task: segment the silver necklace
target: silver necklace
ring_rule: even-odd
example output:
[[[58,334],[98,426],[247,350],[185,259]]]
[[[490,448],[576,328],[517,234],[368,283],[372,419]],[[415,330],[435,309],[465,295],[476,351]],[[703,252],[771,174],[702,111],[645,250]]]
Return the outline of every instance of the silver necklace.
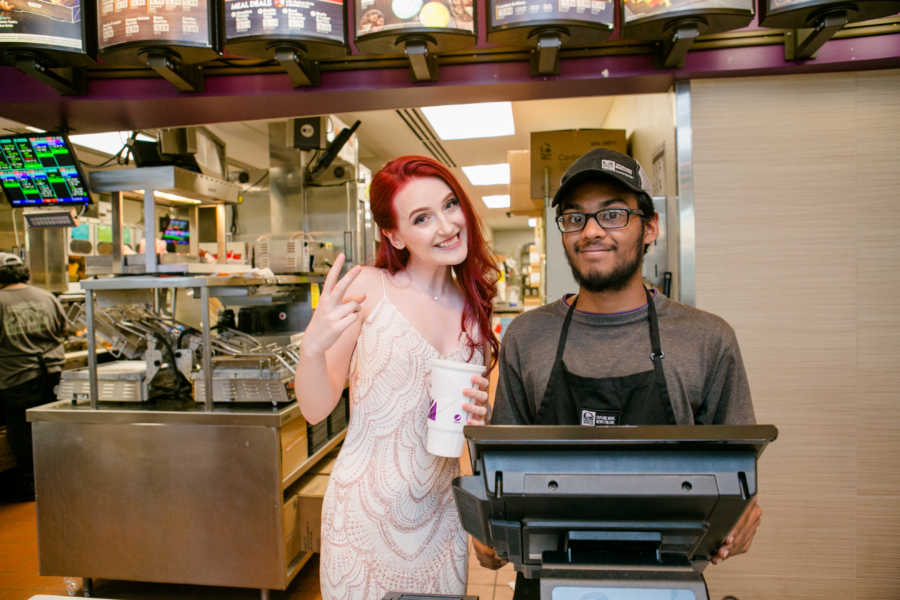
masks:
[[[410,279],[410,285],[415,289],[426,295],[431,297],[433,301],[437,302],[440,298],[440,295],[435,295],[419,288],[412,283],[412,279]]]

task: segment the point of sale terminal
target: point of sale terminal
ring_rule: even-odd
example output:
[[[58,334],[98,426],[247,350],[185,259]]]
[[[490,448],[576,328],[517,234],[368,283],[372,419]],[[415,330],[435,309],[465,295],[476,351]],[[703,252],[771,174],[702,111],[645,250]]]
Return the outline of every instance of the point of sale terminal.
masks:
[[[709,600],[703,571],[757,492],[757,460],[766,446],[778,437],[775,426],[663,426],[586,427],[578,426],[515,426],[465,427],[465,431],[474,475],[456,478],[452,486],[464,529],[473,537],[495,549],[501,558],[509,560],[526,579],[539,579],[541,600]],[[393,600],[433,597],[413,594],[386,595]],[[440,596],[444,598],[470,598],[465,596]]]

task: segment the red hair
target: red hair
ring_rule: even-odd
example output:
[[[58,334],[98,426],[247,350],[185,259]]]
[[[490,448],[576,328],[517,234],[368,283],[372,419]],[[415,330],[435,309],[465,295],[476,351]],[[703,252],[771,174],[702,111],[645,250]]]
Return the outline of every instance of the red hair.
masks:
[[[499,271],[492,258],[482,233],[482,223],[473,209],[469,198],[453,175],[444,165],[430,158],[419,156],[402,156],[391,161],[374,175],[370,189],[370,205],[374,221],[381,231],[379,248],[375,260],[375,267],[386,269],[392,274],[404,269],[409,261],[409,252],[406,248],[398,250],[389,241],[384,232],[396,229],[397,219],[393,200],[397,193],[410,181],[417,178],[432,177],[440,179],[448,185],[458,200],[466,221],[467,235],[467,258],[461,263],[451,267],[466,300],[461,320],[461,328],[466,334],[471,357],[477,347],[481,348],[484,355],[492,357],[488,367],[493,367],[497,360],[499,343],[491,328],[491,320],[493,309],[492,300],[496,293],[496,283]],[[477,330],[479,339],[472,333]]]

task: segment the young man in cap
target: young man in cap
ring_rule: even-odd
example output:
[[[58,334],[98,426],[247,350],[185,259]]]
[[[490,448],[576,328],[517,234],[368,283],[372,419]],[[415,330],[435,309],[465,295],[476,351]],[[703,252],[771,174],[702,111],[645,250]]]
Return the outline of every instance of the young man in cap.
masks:
[[[28,408],[55,401],[54,389],[59,382],[64,359],[63,343],[67,321],[60,304],[50,292],[27,284],[30,277],[29,269],[18,256],[0,251],[0,366],[0,406],[6,425],[9,444],[17,461],[14,499],[23,501],[34,500],[34,482],[31,431],[25,412]]]
[[[676,302],[644,288],[641,266],[646,249],[659,235],[658,221],[649,192],[649,181],[637,161],[608,149],[594,149],[576,160],[566,171],[552,202],[565,253],[579,288],[577,292],[516,317],[503,337],[499,359],[499,378],[492,424],[560,425],[755,424],[749,386],[734,331],[719,317]],[[748,550],[762,513],[754,502],[713,559],[714,563]],[[537,598],[537,585],[518,576],[516,598]],[[475,544],[482,565],[496,568],[501,563],[491,550]]]

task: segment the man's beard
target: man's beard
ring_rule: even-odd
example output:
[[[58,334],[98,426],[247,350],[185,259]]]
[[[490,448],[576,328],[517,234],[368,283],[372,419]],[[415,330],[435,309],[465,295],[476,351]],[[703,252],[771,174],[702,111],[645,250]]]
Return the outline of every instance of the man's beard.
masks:
[[[568,247],[564,246],[567,259],[574,278],[581,288],[591,292],[619,291],[625,288],[632,279],[634,275],[641,267],[643,255],[643,222],[641,232],[630,256],[625,257],[625,261],[614,266],[611,272],[603,274],[595,272],[583,273],[578,270]]]

